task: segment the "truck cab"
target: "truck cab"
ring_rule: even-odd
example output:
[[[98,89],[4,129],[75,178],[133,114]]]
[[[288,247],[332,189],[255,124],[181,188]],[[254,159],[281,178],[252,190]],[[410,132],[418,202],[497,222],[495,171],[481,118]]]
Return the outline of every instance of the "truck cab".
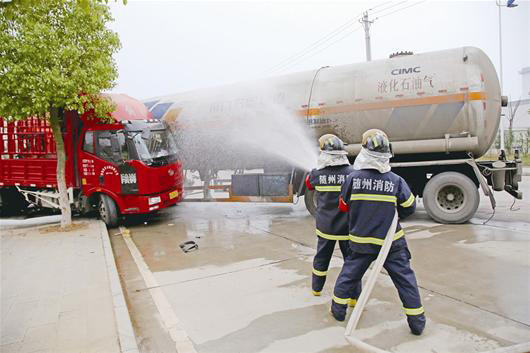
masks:
[[[102,219],[109,224],[115,224],[112,220],[117,213],[126,214],[148,213],[172,205],[181,200],[182,196],[182,173],[175,143],[165,124],[155,120],[124,120],[116,124],[89,125],[83,132],[83,140],[79,148],[78,169],[81,175],[81,191],[87,197],[89,202],[83,207],[96,207]],[[101,195],[107,195],[112,200],[102,200]]]

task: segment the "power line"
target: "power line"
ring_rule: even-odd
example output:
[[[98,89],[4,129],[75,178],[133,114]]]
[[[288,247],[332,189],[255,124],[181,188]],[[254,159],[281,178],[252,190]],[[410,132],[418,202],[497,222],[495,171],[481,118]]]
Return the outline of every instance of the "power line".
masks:
[[[399,2],[394,2],[393,5],[386,7],[386,8],[375,11],[374,11],[370,14],[374,15],[378,13],[383,12],[395,7],[403,4],[409,1],[407,0]]]
[[[355,23],[358,18],[360,14],[345,23],[321,38],[304,49],[298,52],[283,60],[274,66],[267,70],[267,72],[272,72],[276,71],[282,67],[282,66],[289,65],[292,61],[296,61],[298,58],[307,54],[339,34],[344,31],[350,26]]]
[[[401,11],[418,5],[423,3],[427,1],[428,0],[423,0],[418,2],[417,2],[411,5],[407,6],[404,7],[388,13],[382,15],[375,18],[377,19],[374,20],[380,19],[387,16]]]
[[[330,43],[326,46],[315,52],[311,55],[307,57],[300,57],[299,59],[292,63],[286,66],[278,71],[282,71],[300,62],[308,59],[313,57],[328,48],[339,42],[362,28],[362,26],[359,26],[354,29],[353,30],[348,32],[344,35],[336,40]]]
[[[300,57],[305,55],[314,50],[321,45],[335,37],[346,30],[357,21],[362,14],[362,12],[327,34],[304,49],[298,52],[283,60],[274,66],[265,71],[268,72],[272,72],[276,71],[287,64],[294,60],[295,61]]]
[[[287,67],[292,66],[292,63],[297,62],[304,56],[315,50],[320,46],[324,44],[344,31],[359,19],[363,12],[361,12],[346,22],[342,25],[338,27],[307,47],[300,51],[283,60],[267,70],[263,73],[273,73],[277,71],[282,71]],[[369,9],[371,11],[376,9],[387,5],[392,3],[394,1],[389,1],[379,4]],[[377,12],[384,11],[397,5],[402,4],[400,3],[393,5],[377,11]]]
[[[280,72],[304,60],[311,58],[357,31],[363,27],[357,27],[318,51],[314,52],[316,50],[321,46],[348,29],[356,21],[357,21],[365,10],[321,38],[304,49],[283,60],[274,66],[265,71],[265,73],[271,73]],[[392,0],[375,6],[366,11],[373,11],[372,15],[375,14],[384,12],[397,6],[402,5],[410,0],[405,0],[386,7],[385,6],[393,2]],[[374,21],[426,2],[427,0],[420,1],[410,5],[399,8],[390,12],[384,13],[373,20]],[[374,10],[380,7],[385,7],[375,11]]]
[[[377,5],[367,10],[367,11],[371,11],[374,10],[379,7],[384,6],[393,2],[394,1],[390,1],[386,2],[382,4]]]

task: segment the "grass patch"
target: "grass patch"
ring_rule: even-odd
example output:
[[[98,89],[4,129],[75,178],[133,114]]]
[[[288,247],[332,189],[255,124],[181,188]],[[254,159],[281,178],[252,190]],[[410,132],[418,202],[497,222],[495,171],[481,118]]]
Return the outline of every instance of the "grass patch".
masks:
[[[530,154],[528,154],[520,157],[522,161],[523,166],[530,166]],[[488,154],[487,154],[478,159],[479,160],[496,160],[498,159],[498,155]],[[514,156],[512,155],[508,155],[507,158],[509,160],[513,160]]]
[[[82,229],[88,228],[88,223],[86,222],[73,222],[71,225],[64,228],[61,228],[61,224],[57,225],[48,226],[40,228],[40,232],[41,234],[45,234],[63,232],[69,232]]]

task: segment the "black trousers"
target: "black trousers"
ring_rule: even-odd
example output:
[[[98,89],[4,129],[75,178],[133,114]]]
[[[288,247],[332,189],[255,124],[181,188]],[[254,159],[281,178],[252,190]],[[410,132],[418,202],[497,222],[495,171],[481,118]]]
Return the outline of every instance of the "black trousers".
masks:
[[[313,261],[312,287],[312,291],[319,292],[322,290],[326,280],[327,272],[337,240],[330,240],[318,236],[317,251]],[[350,253],[350,240],[338,240],[340,249],[345,260]],[[357,299],[360,294],[361,288],[361,283],[356,284],[356,290],[351,293],[353,299]]]
[[[410,253],[407,247],[391,252],[390,252],[383,266],[387,271],[397,290],[403,305],[403,308],[409,320],[409,324],[416,319],[424,321],[423,309],[415,275],[410,266]],[[376,259],[378,254],[367,254],[351,252],[346,259],[335,285],[332,304],[334,312],[345,314],[347,308],[346,304],[346,300],[351,297],[351,288],[361,281],[362,277],[367,270],[370,264]]]

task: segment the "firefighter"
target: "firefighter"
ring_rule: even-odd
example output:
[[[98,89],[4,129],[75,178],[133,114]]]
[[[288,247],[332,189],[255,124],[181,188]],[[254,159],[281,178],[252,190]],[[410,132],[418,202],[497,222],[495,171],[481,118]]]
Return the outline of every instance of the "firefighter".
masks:
[[[354,170],[347,178],[343,185],[339,199],[339,210],[349,213],[349,236],[351,247],[351,253],[346,259],[335,285],[331,308],[331,313],[337,321],[344,321],[351,287],[359,282],[371,263],[375,260],[380,250],[397,208],[399,219],[403,219],[415,212],[415,199],[406,182],[399,176],[390,171],[389,160],[392,156],[391,147],[387,136],[382,130],[372,129],[365,132],[362,137],[362,148],[354,163]],[[398,222],[392,245],[384,265],[399,294],[411,332],[416,335],[421,335],[425,326],[426,320],[420,297],[415,275],[410,266],[410,253],[404,235],[404,231]]]
[[[332,134],[326,134],[319,139],[320,151],[317,168],[312,170],[306,178],[306,185],[309,190],[317,190],[316,229],[317,241],[317,251],[313,261],[312,280],[312,294],[319,297],[325,283],[329,265],[337,240],[344,259],[349,254],[348,215],[341,212],[337,207],[341,186],[353,169],[347,158],[347,154],[344,150],[343,140]],[[354,306],[360,292],[360,281],[348,296],[350,306]]]

